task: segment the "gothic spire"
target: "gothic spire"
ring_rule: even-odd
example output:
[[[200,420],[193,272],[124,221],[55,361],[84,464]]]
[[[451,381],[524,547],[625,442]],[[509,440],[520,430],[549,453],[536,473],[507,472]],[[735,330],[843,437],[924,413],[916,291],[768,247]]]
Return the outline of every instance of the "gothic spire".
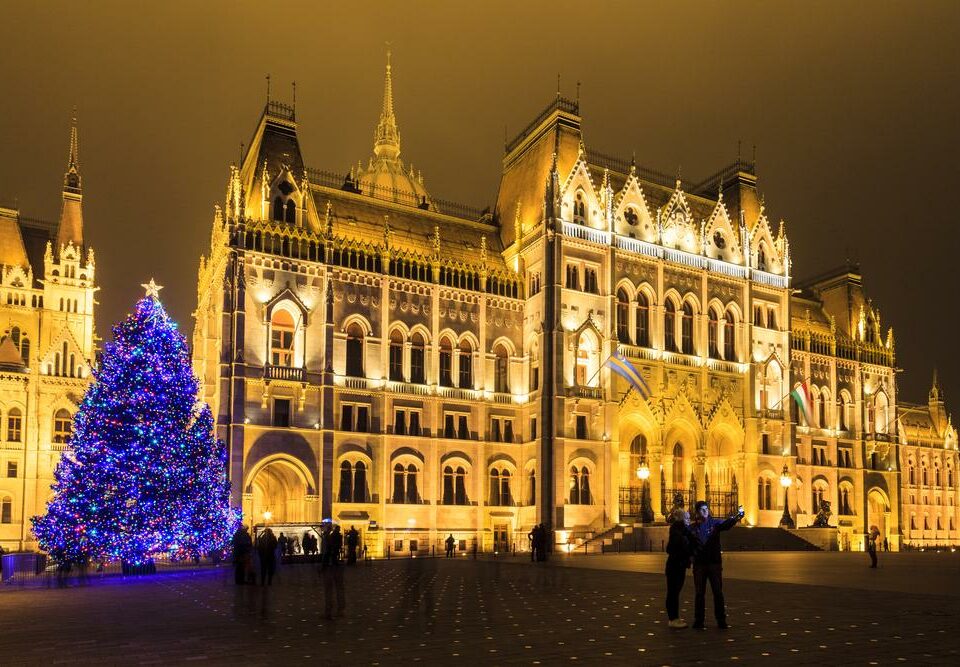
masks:
[[[70,143],[67,168],[64,177],[64,184],[62,196],[63,200],[57,236],[57,251],[62,246],[72,242],[75,246],[82,246],[83,242],[82,196],[81,179],[79,168],[79,147],[77,118],[74,110],[70,136]]]
[[[391,54],[388,49],[386,68],[383,103],[375,139],[374,153],[379,158],[387,160],[397,160],[400,153],[400,137],[394,112],[393,102],[391,66]]]

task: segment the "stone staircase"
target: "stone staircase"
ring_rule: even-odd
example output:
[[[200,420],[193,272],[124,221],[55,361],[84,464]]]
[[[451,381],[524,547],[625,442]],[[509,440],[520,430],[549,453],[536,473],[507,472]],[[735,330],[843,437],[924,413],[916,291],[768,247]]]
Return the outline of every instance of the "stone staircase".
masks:
[[[667,525],[615,524],[604,531],[591,536],[571,537],[569,551],[575,554],[627,553],[636,552],[663,552],[668,538],[669,529]],[[722,547],[725,552],[738,551],[816,551],[820,550],[817,546],[789,531],[781,528],[736,526],[722,535]]]

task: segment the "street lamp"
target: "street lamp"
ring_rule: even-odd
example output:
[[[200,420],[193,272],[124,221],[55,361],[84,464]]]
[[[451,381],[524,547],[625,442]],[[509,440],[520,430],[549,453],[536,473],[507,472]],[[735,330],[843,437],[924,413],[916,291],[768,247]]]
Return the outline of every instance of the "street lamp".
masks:
[[[793,479],[785,462],[781,473],[780,480],[781,485],[784,489],[784,505],[783,514],[780,520],[780,527],[794,528],[795,524],[790,515],[788,503],[789,489],[792,484]]]
[[[641,498],[640,517],[642,523],[652,523],[653,519],[653,510],[649,507],[648,494],[648,480],[650,476],[650,470],[645,457],[643,455],[636,470],[636,474],[641,483]]]
[[[273,513],[268,510],[263,512],[262,516],[264,520],[265,523],[270,521],[272,518],[272,514]]]

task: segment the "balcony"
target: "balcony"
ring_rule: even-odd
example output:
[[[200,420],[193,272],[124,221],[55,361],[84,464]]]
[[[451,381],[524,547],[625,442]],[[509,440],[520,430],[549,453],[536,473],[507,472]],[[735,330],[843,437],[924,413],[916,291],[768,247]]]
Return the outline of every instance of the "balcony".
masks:
[[[567,387],[566,390],[567,395],[572,397],[593,399],[602,400],[604,397],[604,391],[602,387],[594,387],[574,386],[572,387]]]
[[[437,386],[437,394],[442,397],[455,399],[458,400],[466,400],[470,401],[475,400],[479,397],[477,390],[453,387]]]
[[[306,381],[306,373],[304,368],[266,365],[264,368],[264,380],[279,380],[299,382],[302,383]]]
[[[429,385],[395,381],[389,381],[387,384],[387,390],[392,392],[420,396],[428,396],[432,393]]]

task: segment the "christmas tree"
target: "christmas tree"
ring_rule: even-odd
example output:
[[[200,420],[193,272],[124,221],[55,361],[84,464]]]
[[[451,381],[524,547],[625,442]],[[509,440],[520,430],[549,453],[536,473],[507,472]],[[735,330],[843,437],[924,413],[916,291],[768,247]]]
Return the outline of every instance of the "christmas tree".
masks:
[[[114,341],[107,344],[76,417],[69,449],[55,470],[54,497],[49,503],[46,516],[32,518],[39,545],[57,562],[80,563],[92,560],[116,560],[140,565],[163,553],[175,558],[195,558],[224,550],[238,524],[238,513],[229,506],[229,482],[226,476],[227,448],[215,438],[210,407],[197,402],[199,380],[193,375],[185,339],[165,311],[157,295],[159,287],[151,280],[134,313],[113,328]]]

